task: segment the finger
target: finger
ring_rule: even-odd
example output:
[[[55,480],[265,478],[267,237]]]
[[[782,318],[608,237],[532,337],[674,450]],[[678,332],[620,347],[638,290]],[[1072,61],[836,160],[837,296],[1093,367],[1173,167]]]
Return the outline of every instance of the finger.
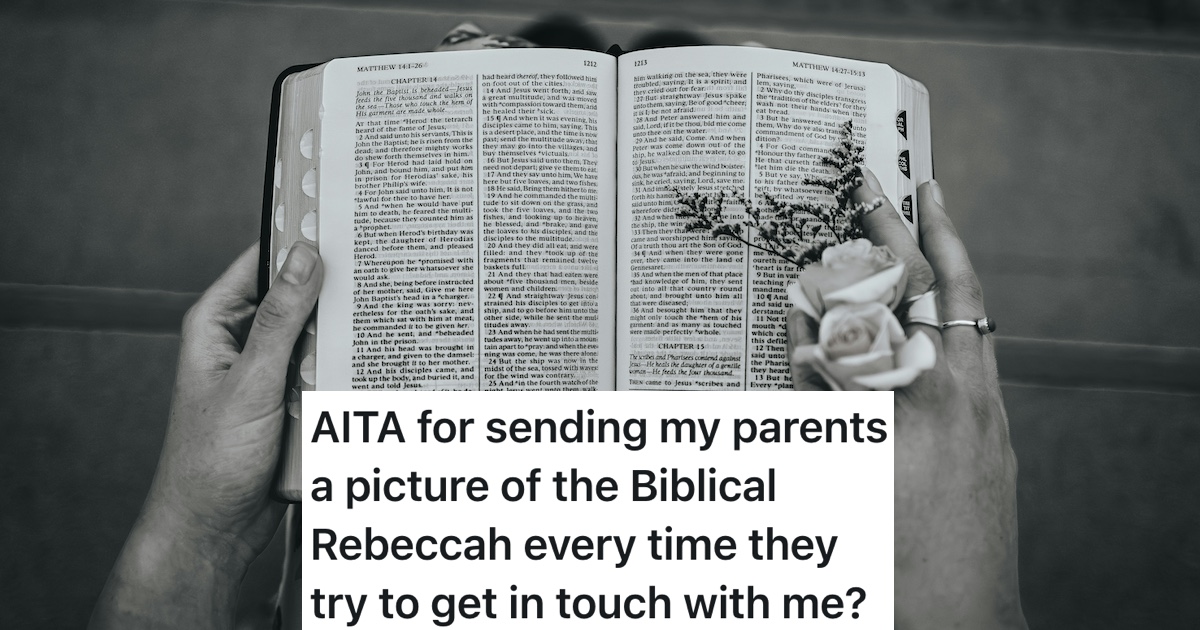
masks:
[[[905,299],[918,296],[928,291],[934,286],[935,278],[933,270],[892,204],[884,194],[880,182],[870,170],[863,166],[862,170],[864,183],[852,192],[852,200],[857,203],[880,204],[863,216],[864,233],[876,246],[886,246],[906,264],[907,282],[904,295]],[[925,324],[910,324],[905,327],[906,334],[911,337],[919,331],[927,335],[933,342],[939,357],[942,353],[942,347],[940,329]]]
[[[981,289],[965,248],[945,210],[944,201],[940,187],[934,179],[918,187],[917,193],[918,207],[920,211],[920,227],[921,243],[939,286],[946,307],[954,309],[942,314],[948,318],[976,318],[982,316],[983,302]]]
[[[817,372],[813,369],[812,364],[797,356],[796,349],[810,347],[817,343],[816,328],[809,317],[800,309],[791,306],[786,314],[787,338],[787,345],[786,350],[791,372],[794,390],[809,391],[828,390],[827,385]]]
[[[877,246],[886,246],[906,264],[908,282],[905,292],[905,297],[911,297],[928,291],[934,285],[934,276],[929,264],[924,257],[919,247],[892,204],[884,194],[880,182],[870,170],[863,166],[862,170],[864,183],[853,191],[851,199],[857,203],[881,204],[863,216],[864,231],[869,239]]]
[[[192,367],[222,371],[230,365],[241,349],[241,342],[252,320],[257,299],[257,278],[260,247],[255,243],[241,254],[205,292],[185,314],[181,343],[181,368],[186,369]]]
[[[482,28],[470,21],[467,21],[450,30],[434,49],[434,51],[439,51],[463,49],[470,45],[469,42],[486,36],[487,34]]]
[[[439,51],[491,49],[495,48],[523,48],[536,47],[536,45],[520,37],[508,35],[497,35],[488,33],[470,21],[461,24],[447,34],[434,50]]]
[[[935,276],[939,293],[939,306],[943,320],[977,320],[985,315],[981,288],[964,246],[946,212],[942,192],[936,181],[931,179],[917,189],[921,243]],[[942,336],[952,367],[969,369],[978,366],[985,357],[984,347],[992,343],[971,326],[955,326],[943,330]]]
[[[291,248],[281,271],[257,310],[254,321],[237,366],[242,378],[251,378],[259,392],[282,399],[288,363],[296,342],[317,300],[323,276],[323,267],[315,247],[298,241]]]

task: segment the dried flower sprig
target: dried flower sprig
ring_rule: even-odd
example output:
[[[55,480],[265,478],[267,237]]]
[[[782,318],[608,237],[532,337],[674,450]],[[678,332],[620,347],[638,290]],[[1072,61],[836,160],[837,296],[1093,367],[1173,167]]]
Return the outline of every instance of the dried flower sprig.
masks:
[[[766,192],[760,192],[757,204],[748,204],[741,190],[719,191],[711,196],[693,192],[688,194],[675,187],[670,188],[681,206],[676,215],[688,219],[684,227],[685,232],[706,231],[714,238],[728,237],[780,258],[802,269],[809,263],[820,260],[823,252],[827,247],[863,237],[862,217],[880,203],[855,203],[850,196],[862,183],[863,147],[854,141],[852,119],[842,125],[840,143],[821,159],[822,164],[834,170],[832,178],[806,177],[802,184],[818,187],[833,197],[833,202],[806,202],[794,203],[781,200]],[[745,220],[728,219],[725,214],[727,203],[745,207]]]

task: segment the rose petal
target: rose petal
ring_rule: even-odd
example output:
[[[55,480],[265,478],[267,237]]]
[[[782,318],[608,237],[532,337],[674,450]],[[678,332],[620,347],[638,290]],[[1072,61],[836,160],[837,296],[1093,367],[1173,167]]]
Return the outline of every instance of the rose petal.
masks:
[[[832,391],[843,391],[846,389],[830,372],[823,361],[817,360],[814,354],[806,363],[812,367],[822,378]],[[812,348],[816,348],[814,345]]]
[[[917,333],[911,338],[906,338],[902,326],[888,307],[876,301],[863,304],[844,304],[828,310],[820,322],[818,344],[796,347],[791,356],[792,364],[810,366],[834,390],[893,389],[910,385],[921,372],[934,366],[936,362],[936,349],[931,339],[923,333]],[[858,344],[839,343],[839,335],[845,326],[859,328],[874,336],[869,351],[857,355],[841,356],[839,350],[858,348]]]
[[[845,287],[853,285],[874,275],[884,269],[875,267],[865,260],[850,260],[836,266],[823,264],[808,266],[798,277],[806,288],[811,287],[823,293],[833,292]]]
[[[929,337],[922,333],[917,333],[906,342],[897,355],[897,368],[889,371],[853,377],[856,384],[871,390],[892,390],[909,385],[924,371],[933,367],[936,362],[936,349]]]
[[[890,355],[893,353],[893,346],[892,339],[894,336],[894,332],[888,324],[890,322],[884,322],[871,345],[870,352],[875,354],[886,353]],[[901,331],[901,339],[904,335]]]
[[[903,331],[894,315],[885,305],[875,302],[861,304],[846,304],[837,306],[826,311],[820,323],[818,341],[829,359],[841,358],[846,355],[846,348],[838,334],[849,328],[860,327],[871,336],[870,341],[858,352],[870,351],[891,353],[898,349],[904,338]]]
[[[799,346],[794,349],[792,357],[793,362],[811,366],[834,391],[883,390],[892,390],[909,385],[924,371],[933,367],[936,362],[936,349],[929,337],[922,333],[916,333],[913,337],[904,341],[897,353],[871,353],[830,361],[818,345]],[[895,368],[887,369],[894,361]],[[871,372],[882,367],[883,371]]]
[[[898,352],[902,348],[906,341],[906,336],[903,328],[899,321],[891,310],[887,310],[887,314],[883,329],[887,331],[887,337],[890,349],[894,352]],[[884,337],[881,333],[880,337]]]
[[[862,386],[857,386],[856,377],[878,373],[882,371],[891,371],[895,365],[895,358],[890,352],[884,353],[872,353],[850,357],[830,361],[819,346],[814,353],[813,365],[831,387],[837,390],[861,390]]]
[[[821,315],[808,299],[802,290],[799,281],[794,281],[787,286],[787,293],[793,305],[798,308],[814,320],[820,320]]]
[[[858,355],[871,351],[880,331],[886,324],[883,318],[888,314],[886,307],[875,303],[862,305],[844,305],[828,310],[820,322],[818,333],[818,342],[828,359],[833,360],[849,355]]]
[[[829,357],[836,360],[844,357],[862,355],[877,350],[876,346],[879,328],[866,321],[853,321],[843,323],[833,334],[834,339],[819,340]],[[884,348],[890,353],[892,348],[885,346]]]
[[[827,310],[826,306],[819,288],[815,283],[806,283],[804,277],[803,271],[799,280],[799,286],[802,293],[818,314],[817,319],[819,320]]]
[[[870,259],[874,245],[869,239],[861,238],[825,248],[822,253],[821,264],[829,266],[835,266],[850,262]]]
[[[917,332],[904,345],[897,354],[897,365],[905,367],[912,367],[922,371],[934,367],[937,359],[936,348],[932,340],[925,334]]]
[[[871,371],[891,370],[895,364],[895,355],[889,351],[883,352],[873,352],[845,357],[831,361],[826,361],[839,368],[843,368],[859,373]]]
[[[822,294],[823,299],[828,308],[842,304],[860,304],[870,302],[879,302],[886,305],[893,310],[902,297],[905,277],[905,266],[903,262],[897,262],[896,264],[856,283],[838,290]]]
[[[866,389],[854,379],[843,380],[838,378],[825,360],[818,345],[798,346],[793,352],[792,358],[794,362],[810,366],[824,381],[832,391],[860,391]]]
[[[887,316],[885,325],[888,329],[890,334],[901,343],[906,339],[903,328],[899,321],[895,316],[891,309],[887,309]]]
[[[820,262],[823,267],[838,267],[850,264],[865,264],[869,266],[872,273],[882,270],[893,265],[898,259],[888,246],[875,246],[869,239],[861,238],[826,248],[823,252]]]
[[[861,389],[879,391],[893,390],[911,384],[922,371],[917,369],[905,367],[879,373],[857,376],[852,379]]]
[[[885,246],[875,246],[867,239],[857,239],[826,248],[819,262],[808,267],[798,275],[796,288],[788,291],[797,307],[818,320],[829,309],[844,304],[860,304],[877,301],[893,309],[902,301],[906,275],[904,264]]]

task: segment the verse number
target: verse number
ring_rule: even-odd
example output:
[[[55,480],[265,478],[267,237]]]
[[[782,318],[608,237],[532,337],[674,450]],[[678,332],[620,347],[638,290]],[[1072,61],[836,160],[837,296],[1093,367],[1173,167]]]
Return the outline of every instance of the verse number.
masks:
[[[597,62],[592,60],[584,60],[583,63],[585,67],[597,67]]]
[[[635,60],[634,63],[634,67],[644,66],[647,65],[648,61],[643,59],[641,60]]]

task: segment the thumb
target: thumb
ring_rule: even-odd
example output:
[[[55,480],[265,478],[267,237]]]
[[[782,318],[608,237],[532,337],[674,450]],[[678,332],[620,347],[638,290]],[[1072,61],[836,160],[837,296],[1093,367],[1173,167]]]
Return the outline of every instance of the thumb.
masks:
[[[297,242],[291,248],[280,273],[258,308],[239,361],[241,370],[258,381],[258,385],[269,392],[278,390],[282,395],[288,362],[300,333],[316,303],[323,277],[323,267],[317,250],[307,243]]]

